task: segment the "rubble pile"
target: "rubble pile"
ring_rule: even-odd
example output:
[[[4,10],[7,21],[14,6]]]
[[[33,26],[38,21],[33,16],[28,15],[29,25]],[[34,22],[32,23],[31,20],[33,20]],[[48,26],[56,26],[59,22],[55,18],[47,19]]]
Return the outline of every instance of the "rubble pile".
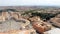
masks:
[[[32,27],[30,24],[30,21],[26,19],[22,18],[22,17],[19,13],[19,12],[7,11],[8,12],[3,11],[1,12],[0,21],[0,31],[1,33],[0,34],[22,34],[20,33],[24,34],[32,34],[30,33],[35,34],[36,34],[36,32]],[[25,33],[23,33],[23,32],[24,32]]]
[[[5,10],[1,12],[0,13],[0,34],[45,34],[43,33],[50,30],[54,27],[53,26],[50,22],[54,22],[53,23],[55,26],[58,22],[58,25],[56,26],[60,27],[59,23],[60,25],[59,21],[60,23],[59,19],[60,21],[60,18],[58,18],[59,16],[52,18],[48,21],[45,20],[47,19],[43,19],[42,21],[41,17],[36,15],[34,16],[30,13],[29,13],[25,15],[26,14],[23,15],[19,12],[12,10],[7,10],[9,11]]]

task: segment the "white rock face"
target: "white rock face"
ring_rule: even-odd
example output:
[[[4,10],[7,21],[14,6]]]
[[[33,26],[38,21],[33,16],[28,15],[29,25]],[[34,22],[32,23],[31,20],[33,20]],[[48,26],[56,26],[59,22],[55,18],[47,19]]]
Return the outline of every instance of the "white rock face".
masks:
[[[45,34],[60,34],[60,29],[58,28],[56,28],[49,31],[43,33]]]

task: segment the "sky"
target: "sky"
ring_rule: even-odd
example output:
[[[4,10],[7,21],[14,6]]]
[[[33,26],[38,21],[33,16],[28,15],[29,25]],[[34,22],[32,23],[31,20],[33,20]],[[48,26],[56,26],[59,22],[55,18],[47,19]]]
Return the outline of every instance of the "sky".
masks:
[[[33,5],[40,6],[60,6],[60,0],[0,0],[0,6],[35,6]]]

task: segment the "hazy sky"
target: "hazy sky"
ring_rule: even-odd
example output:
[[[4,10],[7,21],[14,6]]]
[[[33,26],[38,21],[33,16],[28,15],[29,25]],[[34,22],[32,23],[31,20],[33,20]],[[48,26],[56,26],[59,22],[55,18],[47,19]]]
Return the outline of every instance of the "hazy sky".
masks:
[[[54,6],[60,6],[60,0],[0,0],[0,6],[22,6],[29,5],[33,6],[34,5],[41,5]]]

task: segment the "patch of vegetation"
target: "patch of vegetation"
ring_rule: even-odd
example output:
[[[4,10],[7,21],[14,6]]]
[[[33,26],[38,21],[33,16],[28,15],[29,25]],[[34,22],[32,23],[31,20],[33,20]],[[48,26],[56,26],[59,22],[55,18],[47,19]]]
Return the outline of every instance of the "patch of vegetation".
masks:
[[[43,19],[49,20],[51,18],[55,17],[56,14],[46,13],[39,13],[35,12],[37,13],[32,13],[32,16],[39,16]]]
[[[29,10],[31,11],[27,11],[21,15],[26,15],[24,14],[29,15],[30,12],[32,16],[30,17],[36,16],[40,16],[42,20],[44,19],[49,20],[51,18],[55,17],[58,13],[57,14],[47,13],[40,13],[34,10]]]
[[[33,13],[37,10],[28,10],[30,11],[26,11],[21,15],[30,14],[28,13]]]
[[[6,9],[6,11],[11,11],[16,12],[18,10],[14,9]]]

